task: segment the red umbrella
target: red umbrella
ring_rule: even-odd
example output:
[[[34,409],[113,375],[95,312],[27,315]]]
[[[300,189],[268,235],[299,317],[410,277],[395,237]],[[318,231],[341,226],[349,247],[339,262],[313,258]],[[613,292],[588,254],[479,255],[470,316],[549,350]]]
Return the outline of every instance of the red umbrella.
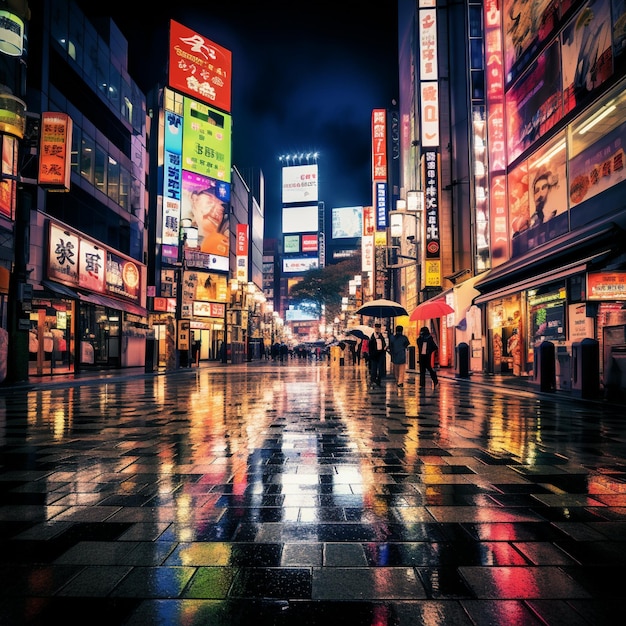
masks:
[[[442,317],[454,312],[454,309],[443,300],[439,299],[430,299],[418,305],[411,313],[409,319],[411,321],[428,320]]]

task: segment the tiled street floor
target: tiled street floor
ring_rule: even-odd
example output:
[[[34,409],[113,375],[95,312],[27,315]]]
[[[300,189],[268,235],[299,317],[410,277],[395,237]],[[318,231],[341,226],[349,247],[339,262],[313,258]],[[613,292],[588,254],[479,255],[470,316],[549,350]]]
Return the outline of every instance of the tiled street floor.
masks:
[[[294,362],[215,366],[173,373],[7,390],[0,392],[0,624],[163,625],[347,625],[594,625],[623,623],[626,564],[626,415],[623,407],[441,377],[439,388],[420,391],[412,376],[401,390],[389,376],[380,390],[368,391],[364,367]]]

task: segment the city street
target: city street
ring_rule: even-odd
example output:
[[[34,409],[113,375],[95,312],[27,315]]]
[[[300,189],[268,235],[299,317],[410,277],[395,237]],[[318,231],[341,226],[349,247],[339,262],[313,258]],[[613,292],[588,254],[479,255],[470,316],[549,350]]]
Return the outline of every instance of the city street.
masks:
[[[623,621],[626,562],[626,409],[622,406],[465,379],[442,373],[438,387],[420,390],[412,373],[401,389],[388,374],[380,389],[368,390],[365,367],[292,360],[285,363],[266,361],[237,365],[213,364],[166,374],[149,374],[76,382],[0,390],[0,626],[68,624],[195,626],[270,625],[548,625],[614,624]]]

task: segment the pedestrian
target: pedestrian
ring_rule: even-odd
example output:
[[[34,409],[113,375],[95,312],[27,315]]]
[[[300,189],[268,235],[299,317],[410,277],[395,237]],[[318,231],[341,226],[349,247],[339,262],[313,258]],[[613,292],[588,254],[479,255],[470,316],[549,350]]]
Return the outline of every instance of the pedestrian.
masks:
[[[434,339],[430,333],[428,327],[422,327],[419,336],[417,340],[417,344],[419,356],[420,378],[420,387],[424,389],[426,381],[426,371],[429,371],[434,387],[438,386],[438,378],[436,372],[433,367],[433,355],[438,351],[438,347]]]
[[[397,386],[401,388],[404,384],[406,368],[406,350],[410,343],[408,337],[403,334],[403,326],[399,325],[395,327],[395,333],[389,337],[389,350],[393,371]]]
[[[369,341],[370,378],[372,387],[381,387],[381,381],[386,372],[386,354],[387,344],[382,332],[380,323],[374,325],[375,331]]]

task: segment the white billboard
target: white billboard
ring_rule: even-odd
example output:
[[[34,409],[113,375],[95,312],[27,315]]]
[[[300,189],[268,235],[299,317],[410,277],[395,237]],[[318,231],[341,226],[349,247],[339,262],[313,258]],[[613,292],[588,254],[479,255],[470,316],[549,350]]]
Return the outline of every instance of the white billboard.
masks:
[[[318,202],[318,164],[312,164],[310,165],[304,165],[284,167],[282,170],[282,204],[288,204],[306,202]]]
[[[319,261],[317,257],[298,257],[296,258],[283,258],[283,273],[303,273],[309,270],[319,268]]]
[[[312,206],[290,207],[283,207],[282,212],[282,234],[297,233],[307,233],[318,232],[319,228],[318,205],[310,205]]]

